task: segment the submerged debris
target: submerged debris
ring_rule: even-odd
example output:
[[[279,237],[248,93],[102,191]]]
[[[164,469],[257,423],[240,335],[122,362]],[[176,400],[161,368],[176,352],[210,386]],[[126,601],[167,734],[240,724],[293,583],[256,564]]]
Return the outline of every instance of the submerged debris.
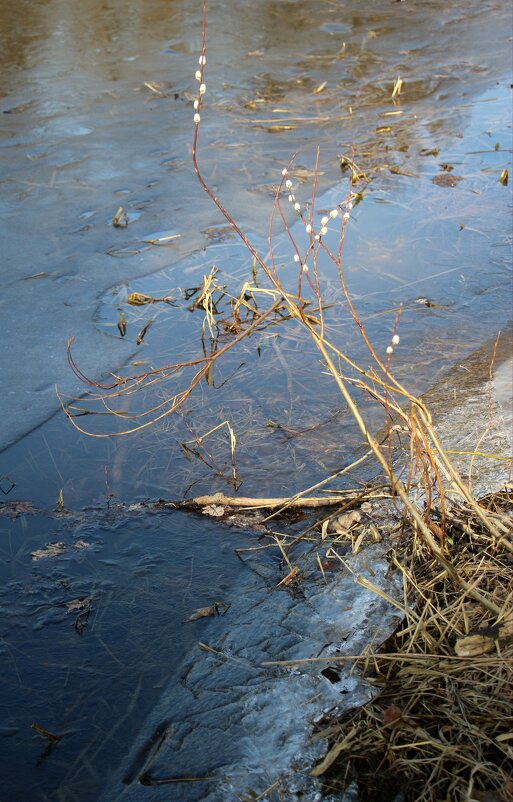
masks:
[[[457,175],[451,172],[445,172],[447,171],[441,173],[434,176],[432,182],[438,186],[445,187],[454,188],[462,179],[463,181],[463,176]]]

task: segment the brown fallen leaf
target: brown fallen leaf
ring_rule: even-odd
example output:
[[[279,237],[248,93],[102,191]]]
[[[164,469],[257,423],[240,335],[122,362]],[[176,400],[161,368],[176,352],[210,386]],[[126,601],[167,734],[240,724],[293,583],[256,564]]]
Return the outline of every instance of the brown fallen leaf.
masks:
[[[390,171],[392,174],[405,176],[408,177],[413,177],[417,178],[418,176],[417,174],[409,171],[405,170],[398,166],[391,166]]]
[[[499,178],[499,182],[504,186],[508,185],[509,176],[509,172],[506,168],[502,170],[502,171]]]
[[[444,172],[433,176],[432,182],[438,186],[454,188],[464,177],[452,173]]]
[[[38,549],[31,553],[32,560],[35,561],[45,558],[56,557],[62,555],[66,551],[66,547],[64,543],[60,542],[46,544],[42,549]]]
[[[332,533],[337,533],[342,534],[348,532],[353,526],[353,525],[361,521],[361,514],[359,510],[350,510],[332,518],[329,524],[329,531]]]
[[[229,608],[229,605],[221,602],[216,602],[209,606],[196,609],[185,621],[185,623],[217,615],[224,615]]]
[[[459,638],[456,642],[454,650],[457,656],[464,657],[473,657],[493,652],[496,648],[494,638],[487,635],[479,634]]]
[[[342,567],[342,563],[338,560],[329,560],[329,559],[322,562],[322,567],[324,571],[338,571]]]
[[[402,712],[400,708],[396,705],[392,704],[384,711],[383,716],[383,724],[384,726],[392,724],[395,724],[401,720],[402,716]]]

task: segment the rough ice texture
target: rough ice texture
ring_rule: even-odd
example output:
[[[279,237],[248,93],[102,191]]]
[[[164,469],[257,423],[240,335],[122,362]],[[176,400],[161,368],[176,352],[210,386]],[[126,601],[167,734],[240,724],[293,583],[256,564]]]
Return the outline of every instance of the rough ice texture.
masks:
[[[358,654],[369,641],[382,642],[397,625],[401,617],[395,607],[354,581],[361,574],[393,596],[400,594],[399,578],[387,576],[384,544],[372,544],[359,555],[346,559],[347,567],[330,576],[327,585],[314,569],[316,554],[308,556],[307,578],[294,589],[276,586],[279,576],[266,583],[260,575],[265,564],[252,564],[227,615],[214,620],[200,639],[215,651],[195,650],[172,680],[142,732],[123,771],[109,787],[102,802],[176,801],[181,802],[223,802],[242,799],[250,790],[266,799],[265,790],[278,782],[282,800],[318,800],[320,782],[310,777],[308,772],[326,752],[326,742],[311,740],[315,723],[325,715],[341,713],[360,706],[371,698],[373,690],[352,668],[352,662],[308,662],[289,667],[261,665],[265,661]],[[184,782],[185,778],[209,777],[209,781]],[[158,737],[163,731],[170,733],[164,740]]]

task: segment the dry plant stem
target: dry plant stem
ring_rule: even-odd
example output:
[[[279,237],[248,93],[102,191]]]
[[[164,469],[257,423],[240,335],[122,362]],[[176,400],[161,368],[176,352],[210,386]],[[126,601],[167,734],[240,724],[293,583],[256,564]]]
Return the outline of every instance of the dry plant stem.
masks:
[[[250,334],[256,328],[284,302],[281,296],[243,332],[210,357],[206,357],[184,363],[187,366],[204,363],[197,372],[186,389],[178,394],[170,401],[169,399],[144,414],[150,414],[166,406],[166,410],[159,415],[144,423],[126,430],[112,433],[95,433],[87,431],[78,425],[74,419],[68,414],[66,406],[60,395],[59,398],[62,408],[74,427],[81,432],[97,438],[108,438],[130,434],[148,427],[170,415],[182,406],[185,401],[211,368],[212,364],[216,361],[226,352]],[[168,370],[177,370],[180,366],[171,366]],[[91,383],[85,376],[86,382]],[[78,373],[81,377],[84,375]]]
[[[340,505],[341,500],[341,496],[312,497],[306,498],[302,497],[294,498],[275,498],[233,497],[227,496],[223,493],[219,492],[211,495],[197,497],[181,504],[192,504],[200,506],[217,505],[231,507],[256,508],[289,507],[307,507],[316,508],[325,506]]]
[[[419,413],[423,423],[436,450],[439,458],[452,481],[485,527],[496,541],[508,549],[508,551],[513,552],[513,544],[502,536],[509,533],[507,527],[499,523],[496,527],[486,514],[479,503],[473,498],[468,488],[454,467],[441,444],[432,426],[431,421],[426,415],[423,407],[419,405]]]
[[[407,510],[415,522],[426,543],[452,579],[460,585],[468,594],[496,616],[500,614],[500,608],[484,596],[471,585],[458,575],[452,564],[445,557],[427,525],[419,511],[411,501],[409,495],[401,481],[395,476],[381,450],[378,443],[369,432],[357,407],[331,359],[324,343],[315,331],[311,330],[315,343],[346,402],[361,431],[386,475],[390,477],[393,486]]]
[[[513,664],[513,658],[505,658],[497,655],[487,656],[470,656],[466,657],[447,655],[420,653],[407,653],[409,654],[379,652],[376,656],[379,660],[388,660],[393,663],[398,662],[411,662],[416,663],[436,661],[438,669],[443,669],[444,662],[464,663],[475,663],[479,665]],[[306,664],[355,662],[364,661],[368,656],[364,654],[358,655],[336,655],[286,660],[264,661],[259,664],[264,667],[281,666],[285,667]]]
[[[315,491],[352,470],[361,464],[371,456],[373,452],[369,450],[360,458],[349,465],[317,483],[297,493],[286,500],[282,507],[270,515],[265,519],[266,521],[270,520],[284,511],[290,506],[293,505],[298,506],[298,502],[305,497],[305,494]]]

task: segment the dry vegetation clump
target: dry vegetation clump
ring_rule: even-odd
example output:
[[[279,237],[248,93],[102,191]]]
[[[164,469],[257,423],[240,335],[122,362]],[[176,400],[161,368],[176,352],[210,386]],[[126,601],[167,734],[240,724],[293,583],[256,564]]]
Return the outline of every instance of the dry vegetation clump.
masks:
[[[411,802],[439,802],[443,800],[478,800],[485,802],[506,802],[513,799],[513,665],[512,560],[510,551],[494,541],[468,509],[452,515],[446,526],[446,541],[455,571],[486,595],[500,611],[497,617],[469,596],[440,565],[413,529],[406,530],[401,545],[391,555],[391,561],[404,577],[404,619],[402,625],[377,653],[365,652],[357,661],[358,668],[380,689],[378,696],[355,714],[326,726],[316,737],[329,737],[332,745],[325,759],[312,773],[326,776],[326,789],[341,788],[356,778],[362,802],[379,799],[392,802],[400,791]],[[485,502],[496,507],[494,513],[507,522],[513,508],[513,492],[491,495]]]

